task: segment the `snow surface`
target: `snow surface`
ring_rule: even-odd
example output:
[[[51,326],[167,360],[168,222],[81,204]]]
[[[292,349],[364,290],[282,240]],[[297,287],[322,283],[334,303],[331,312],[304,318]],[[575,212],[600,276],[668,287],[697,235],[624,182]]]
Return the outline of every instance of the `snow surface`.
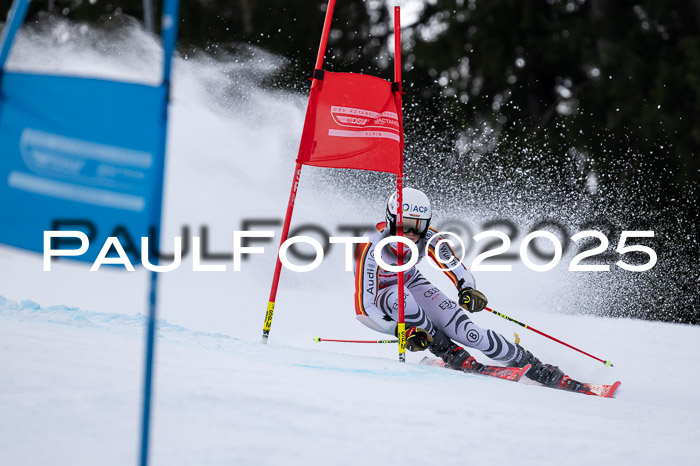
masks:
[[[251,257],[240,272],[192,273],[190,254],[179,270],[160,276],[160,324],[157,349],[151,457],[153,464],[390,464],[416,461],[445,464],[495,463],[640,464],[698,464],[700,431],[697,356],[700,352],[700,327],[564,314],[578,306],[580,297],[571,291],[572,275],[563,267],[541,274],[514,264],[514,272],[480,273],[476,279],[494,308],[616,364],[612,369],[490,314],[474,315],[474,321],[509,336],[518,331],[523,345],[547,362],[558,364],[575,379],[601,383],[624,382],[614,400],[548,390],[523,381],[517,384],[416,365],[423,354],[408,354],[408,364],[398,364],[394,345],[315,344],[312,338],[381,338],[354,320],[352,273],[343,272],[344,254],[336,247],[317,271],[303,274],[283,272],[269,345],[259,343],[274,261],[274,245],[268,242],[265,254]],[[45,274],[40,256],[5,247],[0,248],[0,451],[1,465],[133,465],[138,455],[143,349],[143,316],[146,311],[147,279],[146,272],[88,271],[90,265],[59,261]],[[247,59],[220,53],[216,61],[204,55],[176,60],[166,173],[164,245],[187,224],[195,235],[203,224],[209,226],[211,251],[232,252],[232,235],[244,219],[283,217],[306,103],[303,95],[261,90],[256,83],[275,68],[277,59],[258,50]],[[160,58],[158,44],[135,26],[113,35],[59,21],[37,33],[23,33],[11,55],[10,67],[154,82]],[[338,225],[379,221],[392,184],[391,176],[381,177],[377,190],[369,190],[351,174],[305,167],[292,226],[315,222],[338,235]],[[434,270],[423,268],[424,273],[447,291],[450,283]],[[566,304],[559,310],[546,305],[554,301]]]
[[[342,346],[261,344],[242,337],[193,331],[161,321],[159,328],[152,450],[153,464],[339,464],[395,464],[412,455],[425,455],[442,464],[536,464],[565,461],[570,464],[698,464],[697,374],[687,369],[695,365],[700,328],[638,321],[569,316],[546,321],[553,332],[586,335],[585,342],[616,356],[616,367],[607,370],[550,347],[546,353],[560,353],[570,371],[595,380],[624,380],[616,399],[603,399],[417,365],[418,355],[409,354],[409,364],[400,364],[388,355],[344,355]],[[137,456],[143,321],[141,316],[91,312],[64,306],[43,308],[30,301],[19,304],[0,298],[0,339],[3,357],[0,361],[0,462],[4,464],[119,465],[132,463]]]

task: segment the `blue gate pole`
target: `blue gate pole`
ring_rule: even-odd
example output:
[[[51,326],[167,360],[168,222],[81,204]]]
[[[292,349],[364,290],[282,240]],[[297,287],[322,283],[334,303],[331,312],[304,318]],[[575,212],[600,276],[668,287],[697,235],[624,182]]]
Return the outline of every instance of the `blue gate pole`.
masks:
[[[26,15],[30,0],[14,0],[12,4],[8,17],[8,21],[5,23],[0,40],[0,72],[1,74],[9,54],[10,50],[16,34],[23,23]]]
[[[148,462],[149,433],[150,429],[150,415],[151,409],[153,364],[155,345],[155,335],[157,300],[157,272],[152,271],[150,275],[149,309],[147,321],[146,347],[143,401],[142,412],[143,410],[141,448],[140,462],[141,466],[147,466]],[[160,251],[159,245],[155,248],[157,251],[156,256],[153,260],[154,265],[158,265],[158,255]],[[157,238],[155,243],[160,244]],[[159,228],[157,235],[159,236]]]
[[[162,202],[167,128],[170,93],[172,58],[177,40],[179,13],[179,0],[165,0],[162,18],[162,31],[164,58],[162,81],[161,86],[166,87],[166,96],[161,127],[161,139],[162,163],[157,190],[153,207],[156,236],[155,240],[156,248],[156,256],[153,260],[154,265],[159,264],[161,222],[162,214]],[[143,393],[140,466],[147,466],[148,461],[153,372],[153,363],[155,348],[156,316],[157,306],[157,272],[151,271],[148,322],[146,338],[145,372],[144,376]]]

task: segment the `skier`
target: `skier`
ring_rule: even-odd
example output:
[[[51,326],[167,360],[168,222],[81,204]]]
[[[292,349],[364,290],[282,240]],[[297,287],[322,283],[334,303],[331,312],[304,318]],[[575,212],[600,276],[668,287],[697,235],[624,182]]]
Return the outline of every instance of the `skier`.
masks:
[[[490,358],[502,362],[507,366],[522,367],[528,364],[533,365],[525,376],[548,386],[572,390],[581,385],[567,376],[556,366],[545,364],[518,344],[512,343],[495,331],[478,327],[464,310],[472,313],[482,311],[488,303],[484,293],[477,290],[474,277],[455,256],[446,242],[439,244],[442,237],[430,224],[432,213],[429,199],[423,192],[410,188],[403,188],[403,236],[416,243],[419,254],[419,262],[427,255],[451,280],[458,290],[458,303],[452,300],[422,275],[414,266],[404,272],[405,283],[404,293],[405,299],[406,347],[409,351],[429,350],[445,362],[446,367],[466,371],[478,371],[483,366],[460,345],[477,349]],[[369,328],[383,333],[395,335],[398,317],[398,293],[397,274],[380,268],[375,259],[376,244],[383,239],[396,234],[397,197],[395,192],[387,202],[386,219],[368,232],[369,242],[358,245],[355,254],[355,303],[357,319]],[[396,243],[391,243],[382,248],[381,257],[388,265],[398,265]],[[412,252],[404,245],[404,264],[409,261]],[[443,262],[437,261],[436,254]]]

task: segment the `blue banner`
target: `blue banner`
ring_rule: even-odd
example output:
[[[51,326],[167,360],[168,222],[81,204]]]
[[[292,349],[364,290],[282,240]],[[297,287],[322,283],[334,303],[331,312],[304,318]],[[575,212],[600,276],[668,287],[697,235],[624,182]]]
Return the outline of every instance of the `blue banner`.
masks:
[[[158,231],[160,223],[171,55],[175,45],[177,9],[169,16],[177,1],[168,1],[164,18],[164,63],[162,84],[155,86],[87,78],[1,71],[21,19],[14,14],[4,29],[0,61],[0,243],[39,252],[44,250],[43,238],[45,230],[81,230],[91,239],[87,253],[73,259],[94,261],[108,236],[118,236],[133,262],[139,262],[140,237],[151,236],[151,244],[157,244],[158,238],[148,233]],[[18,0],[12,9],[24,16],[22,6],[27,0]],[[78,248],[70,242],[62,244],[68,249]]]
[[[129,236],[140,251],[140,236],[149,236],[149,228],[157,225],[164,164],[163,137],[165,121],[166,88],[91,79],[5,72],[2,78],[0,112],[0,200],[0,242],[32,251],[43,251],[43,230],[82,230],[91,240],[89,251],[77,259],[94,260],[108,236]]]

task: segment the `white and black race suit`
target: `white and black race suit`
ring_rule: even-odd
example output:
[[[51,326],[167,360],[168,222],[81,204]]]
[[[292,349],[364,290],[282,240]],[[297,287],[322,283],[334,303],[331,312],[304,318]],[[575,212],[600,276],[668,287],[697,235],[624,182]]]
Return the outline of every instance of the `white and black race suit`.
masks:
[[[505,361],[512,359],[517,351],[515,345],[497,332],[477,326],[460,306],[422,275],[415,266],[404,272],[405,286],[405,321],[407,326],[421,327],[434,336],[438,328],[455,342],[468,347],[478,349],[491,359]],[[355,255],[355,304],[357,319],[370,328],[386,334],[394,334],[398,318],[398,293],[397,274],[380,268],[375,259],[375,245],[391,234],[383,221],[365,234],[370,242],[358,245]],[[456,286],[463,279],[463,286],[476,287],[474,277],[456,257],[447,243],[443,241],[436,251],[435,246],[442,239],[437,231],[430,227],[425,237],[418,240],[419,262],[427,256],[438,265]],[[381,250],[382,258],[388,265],[398,265],[396,243],[390,243]],[[409,261],[412,252],[404,245],[404,264]],[[437,253],[445,263],[436,260]]]

